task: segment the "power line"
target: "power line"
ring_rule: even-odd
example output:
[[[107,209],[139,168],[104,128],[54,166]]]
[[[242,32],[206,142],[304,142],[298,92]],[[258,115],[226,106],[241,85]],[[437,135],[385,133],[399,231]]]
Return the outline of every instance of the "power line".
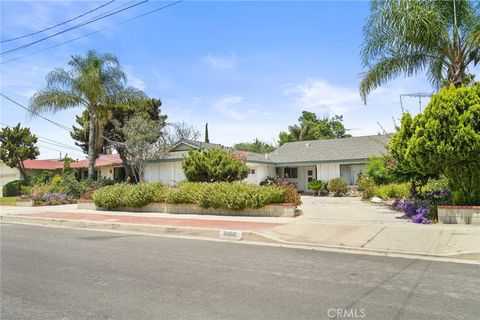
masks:
[[[142,4],[147,2],[150,0],[144,0],[142,1],[137,3],[129,6],[125,8],[120,9],[110,13],[102,15],[88,21],[75,25],[71,27],[58,32],[46,37],[38,39],[38,40],[28,43],[0,53],[0,55],[2,55],[26,48],[43,41],[64,33],[78,28],[89,24],[103,19],[124,11]]]
[[[115,27],[137,19],[156,12],[177,4],[185,0],[180,0],[158,8],[133,17],[112,25],[96,31],[91,32],[69,40],[34,52],[15,58],[6,61],[2,61],[0,64],[5,64],[13,62],[24,58],[29,56],[38,54],[55,48],[81,39],[101,32],[111,29]]]
[[[54,145],[58,147],[64,148],[67,149],[71,149],[75,151],[81,151],[82,153],[82,149],[78,147],[74,147],[70,145],[53,140],[39,135],[35,133],[32,134],[39,138],[39,140],[44,140],[43,143],[46,143]],[[9,127],[14,127],[13,125],[9,125],[3,122],[0,122],[1,125]]]
[[[80,149],[78,149],[74,147],[64,145],[59,143],[47,141],[46,139],[39,137],[40,142],[45,143],[52,145],[56,147],[59,147],[65,149],[69,149],[75,151],[83,151]]]
[[[82,17],[98,10],[116,1],[117,0],[112,0],[108,2],[93,9],[75,17],[57,24],[53,26],[45,28],[41,30],[31,33],[13,38],[5,40],[2,40],[1,43],[3,43],[17,40],[35,35],[55,28],[61,26],[78,19]]]
[[[46,149],[59,152],[65,153],[65,149],[64,151],[48,147],[49,146],[40,145],[42,144],[36,144],[39,146]],[[71,155],[74,155],[78,157],[85,157],[85,155],[80,155],[75,153],[71,153]]]
[[[66,126],[49,119],[30,109],[22,105],[16,101],[2,93],[0,93],[0,97],[1,96],[18,106],[45,120],[53,124],[62,129],[67,131],[72,132],[72,130],[68,127]]]

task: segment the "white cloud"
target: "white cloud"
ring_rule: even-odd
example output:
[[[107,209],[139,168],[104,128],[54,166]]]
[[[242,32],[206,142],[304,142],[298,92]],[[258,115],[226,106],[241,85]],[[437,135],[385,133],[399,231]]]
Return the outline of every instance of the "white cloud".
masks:
[[[239,96],[229,96],[222,98],[213,104],[214,108],[219,111],[223,114],[227,116],[236,120],[244,120],[249,117],[260,112],[260,108],[256,107],[245,108],[246,104],[244,102],[244,98]]]
[[[230,51],[227,55],[220,55],[208,54],[201,59],[202,63],[208,67],[215,70],[220,71],[229,71],[234,69],[237,65],[237,58],[234,52]]]
[[[322,113],[344,114],[359,104],[360,100],[357,89],[333,85],[324,80],[318,80],[310,79],[302,83],[288,85],[284,93],[289,96],[294,96],[294,102],[299,108],[312,110],[313,111]]]

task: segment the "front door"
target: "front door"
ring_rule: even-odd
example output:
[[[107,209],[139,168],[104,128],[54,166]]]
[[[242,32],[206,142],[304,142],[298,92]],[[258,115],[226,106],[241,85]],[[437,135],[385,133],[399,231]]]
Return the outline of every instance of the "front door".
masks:
[[[308,186],[309,182],[316,180],[316,174],[315,172],[316,168],[314,167],[305,167],[305,177],[306,181],[305,187],[306,191],[308,189],[309,191]]]

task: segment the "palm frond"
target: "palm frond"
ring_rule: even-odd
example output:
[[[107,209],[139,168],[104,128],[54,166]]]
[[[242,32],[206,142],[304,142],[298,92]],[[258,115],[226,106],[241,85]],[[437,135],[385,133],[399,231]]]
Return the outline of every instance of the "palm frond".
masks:
[[[365,104],[366,102],[366,97],[370,92],[379,86],[403,73],[409,76],[413,75],[422,70],[426,67],[429,61],[428,57],[421,53],[417,54],[412,54],[408,56],[402,55],[397,55],[382,59],[372,66],[369,71],[363,74],[360,86],[360,95]]]
[[[34,94],[30,101],[30,110],[36,113],[42,113],[46,111],[49,111],[54,113],[66,109],[76,107],[83,105],[85,102],[82,97],[73,92],[46,88],[48,89],[41,90]]]

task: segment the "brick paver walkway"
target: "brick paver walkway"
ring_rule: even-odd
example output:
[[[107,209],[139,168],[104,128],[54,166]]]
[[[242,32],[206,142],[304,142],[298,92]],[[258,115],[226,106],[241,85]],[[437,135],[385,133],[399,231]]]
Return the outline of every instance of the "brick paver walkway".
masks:
[[[138,224],[159,225],[164,226],[187,227],[204,228],[225,229],[254,230],[267,229],[283,225],[285,223],[274,223],[226,220],[194,219],[162,218],[134,216],[97,214],[58,212],[46,212],[44,213],[36,213],[25,215],[30,217],[49,218],[84,221],[109,222],[121,223]]]

